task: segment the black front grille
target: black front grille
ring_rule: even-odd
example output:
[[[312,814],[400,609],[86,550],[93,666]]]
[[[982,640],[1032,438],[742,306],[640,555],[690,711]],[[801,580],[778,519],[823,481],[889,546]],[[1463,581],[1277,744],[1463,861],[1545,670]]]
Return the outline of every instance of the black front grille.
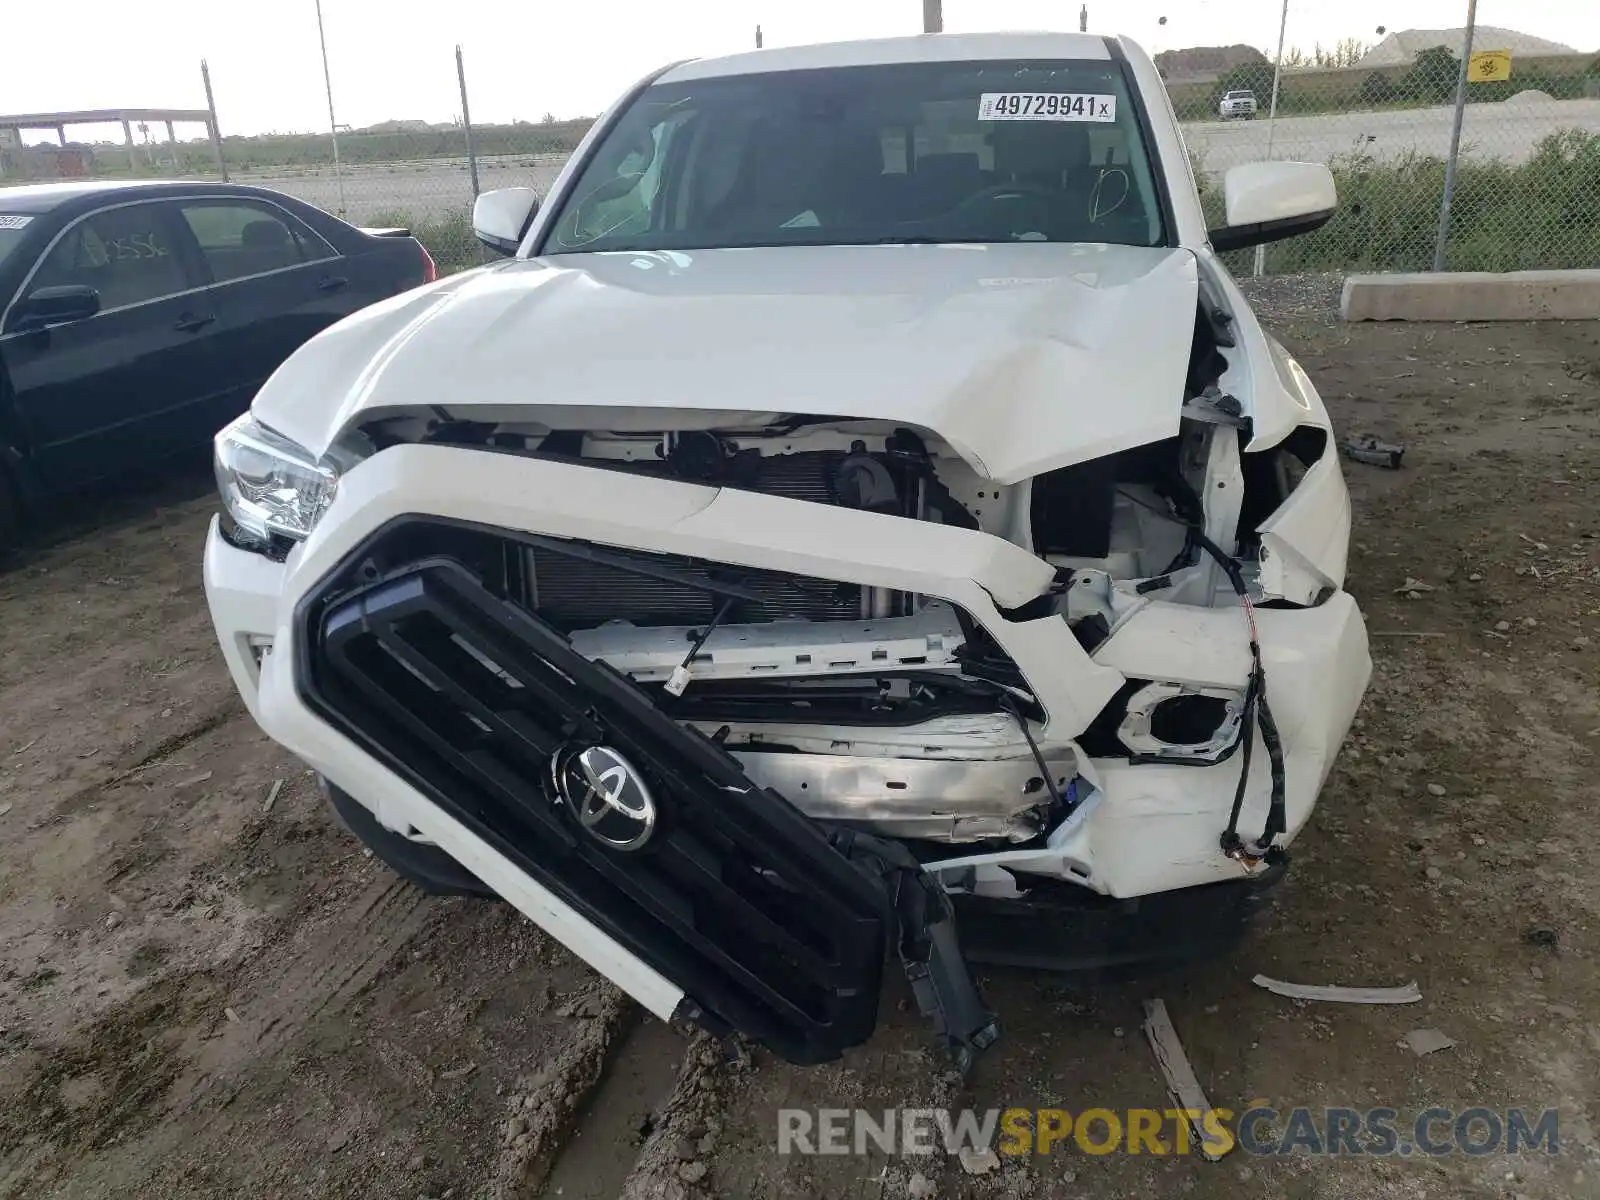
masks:
[[[625,676],[579,655],[551,625],[486,589],[475,571],[453,556],[406,560],[408,545],[439,545],[440,522],[405,519],[386,527],[301,602],[297,682],[306,703],[683,990],[719,1022],[741,1029],[794,1062],[822,1061],[867,1038],[873,1028],[889,918],[884,888],[832,847],[822,831],[778,794],[756,787],[721,748],[663,715]],[[547,772],[556,752],[595,745],[617,749],[645,774],[661,810],[655,836],[637,851],[619,852],[597,841],[553,795]]]

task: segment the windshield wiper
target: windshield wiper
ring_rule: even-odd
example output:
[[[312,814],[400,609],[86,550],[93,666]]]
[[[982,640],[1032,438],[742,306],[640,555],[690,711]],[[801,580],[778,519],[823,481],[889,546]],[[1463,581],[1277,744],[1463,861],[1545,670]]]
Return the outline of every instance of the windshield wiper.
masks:
[[[1002,239],[967,237],[938,237],[922,235],[896,235],[878,238],[871,244],[886,245],[924,245],[947,244],[994,244],[1003,241]]]

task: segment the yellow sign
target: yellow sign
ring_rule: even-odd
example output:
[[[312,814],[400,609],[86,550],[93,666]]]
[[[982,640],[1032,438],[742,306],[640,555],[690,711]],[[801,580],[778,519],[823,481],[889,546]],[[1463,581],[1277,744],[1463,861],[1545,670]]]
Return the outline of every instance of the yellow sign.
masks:
[[[1511,76],[1511,52],[1507,50],[1487,50],[1472,53],[1469,62],[1469,79],[1474,82],[1495,82],[1508,80]]]

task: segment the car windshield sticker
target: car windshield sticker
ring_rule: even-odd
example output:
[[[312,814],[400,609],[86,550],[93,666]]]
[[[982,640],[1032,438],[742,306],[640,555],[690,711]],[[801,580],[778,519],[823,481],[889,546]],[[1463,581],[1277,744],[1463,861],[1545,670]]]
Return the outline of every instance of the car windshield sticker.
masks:
[[[20,229],[28,225],[33,219],[32,215],[14,214],[0,214],[0,229]]]
[[[978,120],[1064,121],[1077,122],[1115,122],[1117,97],[1113,95],[1058,93],[1019,92],[1015,93],[983,93],[979,99]]]

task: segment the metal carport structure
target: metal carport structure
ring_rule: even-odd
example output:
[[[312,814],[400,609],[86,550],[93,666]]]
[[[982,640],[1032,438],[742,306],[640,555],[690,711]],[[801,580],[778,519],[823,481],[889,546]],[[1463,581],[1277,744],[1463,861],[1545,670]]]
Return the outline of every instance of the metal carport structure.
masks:
[[[13,130],[19,137],[23,131],[54,130],[61,147],[67,144],[66,127],[76,125],[121,124],[131,168],[138,169],[138,149],[133,136],[134,124],[165,123],[168,144],[176,144],[174,125],[179,122],[203,124],[207,130],[223,180],[228,179],[214,107],[204,109],[146,108],[120,108],[0,115],[0,134]]]

